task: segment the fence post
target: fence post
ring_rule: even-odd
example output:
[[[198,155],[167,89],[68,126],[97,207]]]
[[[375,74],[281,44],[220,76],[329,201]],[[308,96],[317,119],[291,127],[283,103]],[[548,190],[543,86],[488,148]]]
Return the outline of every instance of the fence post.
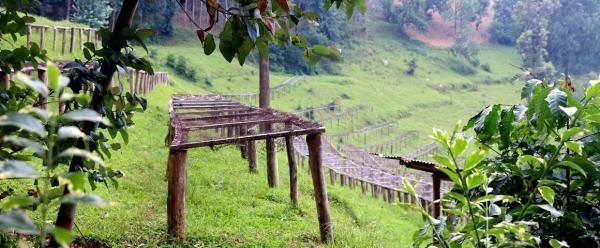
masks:
[[[64,54],[65,53],[66,45],[66,34],[67,30],[66,29],[61,27],[62,33],[62,39],[61,54]]]
[[[187,150],[169,150],[168,166],[168,188],[167,211],[167,215],[168,233],[178,238],[183,240],[185,236],[185,206],[187,170]]]
[[[333,243],[334,239],[333,232],[333,228],[330,217],[328,200],[327,195],[327,190],[323,173],[322,160],[322,153],[321,134],[317,133],[318,134],[308,134],[306,140],[307,140],[309,155],[309,164],[313,181],[314,192],[318,215],[321,242]]]
[[[28,49],[31,47],[31,41],[32,29],[31,25],[27,25],[26,36],[26,40],[27,38],[26,43],[27,41],[26,45]]]
[[[288,160],[290,173],[290,196],[292,203],[293,206],[296,207],[298,206],[297,182],[297,170],[296,161],[294,155],[294,153],[293,136],[287,136],[286,139],[286,144]]]
[[[69,52],[72,53],[74,52],[75,33],[75,29],[76,29],[75,27],[71,27],[71,34],[70,43]]]
[[[53,50],[56,50],[57,34],[57,27],[53,27]]]
[[[45,46],[45,42],[44,37],[45,39],[45,33],[46,27],[43,27],[43,26],[39,29],[41,30],[40,35],[40,45],[39,43],[40,50],[43,50]]]

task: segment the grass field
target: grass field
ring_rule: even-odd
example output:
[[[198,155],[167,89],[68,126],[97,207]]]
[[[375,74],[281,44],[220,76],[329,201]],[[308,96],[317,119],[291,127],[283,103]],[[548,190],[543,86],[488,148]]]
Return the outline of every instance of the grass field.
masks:
[[[465,120],[489,103],[513,103],[517,101],[519,86],[506,80],[519,71],[509,64],[518,64],[520,59],[513,48],[486,46],[481,48],[480,59],[491,66],[491,73],[478,69],[474,75],[463,76],[449,69],[456,61],[447,50],[429,48],[389,32],[392,28],[387,24],[374,19],[370,24],[368,36],[350,41],[347,45],[342,46],[344,59],[339,75],[312,75],[287,95],[274,99],[272,103],[275,108],[288,111],[337,101],[343,109],[365,105],[368,110],[358,115],[354,122],[343,121],[338,125],[327,126],[328,134],[356,128],[383,120],[398,121],[398,128],[380,140],[370,139],[369,143],[383,143],[406,129],[420,131],[420,139],[398,153],[408,153],[414,148],[431,142],[427,137],[433,126],[448,128],[460,119]],[[119,183],[119,188],[99,188],[94,192],[116,203],[113,207],[103,209],[81,206],[78,210],[76,223],[84,237],[95,239],[114,247],[161,247],[177,246],[166,235],[166,160],[168,151],[164,143],[167,127],[168,100],[172,93],[255,92],[258,88],[258,69],[250,63],[242,67],[236,64],[229,64],[218,54],[205,57],[193,31],[177,30],[177,38],[150,45],[156,70],[169,70],[174,86],[158,86],[148,95],[149,107],[146,113],[136,116],[136,124],[130,131],[130,144],[114,154],[107,164],[123,171],[126,175]],[[267,188],[264,149],[260,150],[260,173],[256,175],[247,173],[247,162],[240,158],[239,151],[233,147],[218,147],[215,151],[205,148],[191,151],[188,164],[187,233],[187,245],[191,247],[290,247],[317,246],[318,234],[317,220],[310,180],[305,168],[300,168],[299,179],[300,205],[293,209],[288,201],[287,162],[282,152],[279,159],[281,187],[274,189]],[[421,226],[422,219],[413,211],[362,195],[359,191],[328,185],[336,243],[340,247],[411,247],[412,234]],[[199,82],[189,82],[164,65],[169,54],[184,57],[188,65],[198,69]],[[406,75],[406,62],[414,57],[418,61],[418,67],[414,76]],[[272,73],[272,86],[280,83],[292,75]],[[49,54],[53,58],[72,58],[73,54],[60,56],[54,51]],[[212,80],[212,87],[205,84],[204,77]],[[400,119],[398,112],[409,114]],[[56,25],[44,19],[44,24]],[[82,57],[77,51],[74,56]]]

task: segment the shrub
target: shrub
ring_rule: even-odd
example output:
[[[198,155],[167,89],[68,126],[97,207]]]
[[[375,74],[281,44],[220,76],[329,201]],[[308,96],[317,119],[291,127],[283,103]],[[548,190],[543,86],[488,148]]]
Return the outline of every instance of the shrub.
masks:
[[[196,81],[197,79],[197,68],[189,68],[186,73],[186,77],[192,81]]]
[[[213,86],[213,82],[212,81],[210,78],[205,77],[204,79],[204,83],[209,87],[212,87]]]
[[[452,60],[449,65],[450,69],[459,74],[465,76],[467,76],[475,74],[476,72],[475,68],[472,65],[461,60]]]
[[[407,62],[408,68],[406,72],[407,74],[413,76],[417,68],[417,60],[414,58]]]
[[[175,71],[182,75],[186,75],[187,69],[187,64],[185,59],[183,56],[179,56],[177,59],[177,60],[174,70],[175,68]]]
[[[491,73],[492,70],[490,65],[487,63],[485,63],[481,65],[481,69],[489,73]]]
[[[170,54],[169,54],[166,59],[166,66],[167,66],[174,69],[175,68],[175,64],[176,60],[174,55]]]

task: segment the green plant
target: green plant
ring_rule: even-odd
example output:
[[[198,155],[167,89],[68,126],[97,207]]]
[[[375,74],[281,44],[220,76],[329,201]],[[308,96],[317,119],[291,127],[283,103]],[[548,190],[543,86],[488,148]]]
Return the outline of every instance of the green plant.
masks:
[[[179,56],[177,59],[177,61],[174,68],[176,72],[182,75],[186,75],[187,69],[187,65],[186,60],[183,56]]]
[[[489,73],[493,72],[492,71],[490,64],[486,63],[485,63],[481,65],[481,69]]]
[[[106,207],[107,202],[97,196],[86,193],[85,184],[88,179],[90,183],[108,181],[121,176],[121,172],[105,167],[102,159],[86,150],[76,147],[77,142],[84,142],[88,147],[93,142],[77,126],[82,122],[111,124],[95,111],[85,108],[78,109],[62,114],[56,108],[54,113],[40,108],[32,107],[34,101],[55,101],[63,104],[69,101],[84,102],[89,101],[89,95],[74,95],[63,91],[69,83],[68,78],[60,75],[59,70],[55,65],[47,63],[49,88],[37,80],[33,80],[22,74],[17,74],[17,84],[6,93],[11,96],[9,101],[2,103],[6,106],[14,106],[15,101],[27,103],[23,109],[11,109],[0,116],[0,134],[3,144],[1,148],[3,160],[0,165],[0,180],[34,179],[34,193],[28,195],[23,191],[10,196],[3,202],[2,208],[5,212],[0,215],[0,229],[4,231],[13,231],[21,234],[38,235],[38,246],[44,247],[47,235],[51,233],[55,240],[62,245],[68,244],[73,237],[69,230],[59,227],[53,228],[48,222],[50,203],[55,202],[83,203]],[[76,172],[66,172],[65,168],[72,157],[79,157],[85,161],[85,166]],[[39,210],[41,217],[36,224],[26,214],[25,209]],[[15,93],[23,91],[22,86],[35,93],[19,99]],[[67,195],[60,194],[64,186],[70,189]],[[30,162],[41,161],[42,167],[33,166]]]
[[[75,22],[83,23],[95,28],[106,26],[108,23],[108,18],[113,10],[109,3],[109,0],[74,0],[73,3],[70,19]]]
[[[406,72],[407,74],[412,76],[413,75],[415,74],[417,67],[417,60],[413,58],[408,62],[407,63],[408,68]]]
[[[440,165],[439,169],[453,181],[455,186],[440,203],[455,205],[445,213],[463,217],[469,221],[455,232],[446,227],[446,216],[435,219],[423,211],[430,222],[416,235],[415,244],[419,244],[428,239],[426,230],[432,230],[433,235],[443,247],[457,247],[467,242],[476,247],[501,247],[507,245],[557,247],[597,247],[600,234],[600,170],[598,166],[600,115],[600,85],[597,80],[585,90],[585,95],[578,99],[567,89],[553,88],[548,83],[537,80],[529,80],[520,94],[527,103],[516,105],[491,105],[467,122],[460,133],[458,124],[451,134],[435,128],[433,138],[443,146],[447,154],[434,156],[434,160]],[[463,132],[473,130],[475,135],[472,140]],[[477,146],[469,146],[473,139]]]
[[[174,55],[173,54],[169,54],[166,58],[166,66],[167,66],[174,69],[175,68],[176,60]]]

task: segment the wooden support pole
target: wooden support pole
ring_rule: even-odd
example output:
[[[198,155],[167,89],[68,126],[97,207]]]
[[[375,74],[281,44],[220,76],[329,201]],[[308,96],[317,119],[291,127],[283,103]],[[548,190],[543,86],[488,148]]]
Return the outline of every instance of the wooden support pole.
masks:
[[[406,203],[410,203],[410,195],[406,192],[403,193],[403,199],[404,197],[403,202]]]
[[[395,202],[396,191],[393,189],[388,189],[389,196],[388,197],[389,203],[392,204]]]
[[[331,185],[335,185],[336,179],[336,174],[334,170],[333,169],[329,169],[329,173],[330,177]]]
[[[286,137],[286,144],[288,160],[289,167],[290,173],[290,196],[292,203],[293,206],[296,207],[298,206],[298,202],[297,181],[297,170],[296,161],[294,155],[294,153],[293,136],[290,136]]]
[[[45,46],[45,33],[46,29],[45,27],[41,27],[40,30],[41,31],[40,34],[40,45],[39,43],[40,50],[43,50]]]
[[[382,186],[381,190],[382,188],[382,194],[384,202],[388,202],[388,198],[389,194],[388,195],[388,190],[387,188],[383,188]]]
[[[340,176],[340,184],[341,186],[345,186],[346,182],[345,181],[345,175],[343,174],[338,175]]]
[[[71,28],[71,32],[70,43],[69,52],[72,53],[74,52],[75,38],[75,29],[77,28],[73,27]]]
[[[46,70],[38,70],[38,78],[47,88],[48,84],[46,73]],[[39,101],[38,99],[38,104],[41,109],[47,109],[47,99],[44,98],[40,96]]]
[[[278,185],[278,170],[277,157],[276,144],[274,139],[269,137],[266,141],[267,166],[267,175],[268,183],[269,187],[277,187]]]
[[[31,25],[27,25],[26,32],[26,45],[28,49],[31,47],[32,30],[32,29]]]
[[[440,197],[440,177],[437,173],[433,173],[432,177],[433,189],[433,202],[434,200],[433,207],[433,217],[437,219],[440,215],[440,205],[439,201]]]
[[[79,28],[78,30],[79,44],[79,48],[80,50],[83,49],[83,29]]]
[[[167,211],[167,215],[168,233],[182,240],[185,238],[185,206],[187,170],[187,150],[169,150],[168,166],[168,188]]]
[[[247,142],[247,154],[249,165],[249,171],[252,173],[257,173],[258,171],[257,152],[256,145],[256,141],[252,140],[251,140]],[[253,135],[257,132],[253,129],[249,129],[251,130],[248,130],[248,135]]]
[[[66,31],[67,33],[66,29],[62,28],[61,27],[62,35],[62,39],[61,50],[61,54],[64,54],[65,53],[66,45]]]
[[[4,90],[8,90],[10,87],[10,75],[4,72],[5,71],[0,71],[0,83],[2,86]]]
[[[367,184],[363,181],[362,180],[360,181],[362,193],[365,194],[366,194],[367,190]]]
[[[309,164],[311,171],[312,178],[319,223],[321,242],[333,243],[334,239],[332,222],[330,218],[328,198],[327,195],[327,190],[323,173],[322,162],[322,157],[321,134],[308,134],[306,140],[307,140],[309,155]]]
[[[57,29],[55,26],[53,29],[53,50],[56,50],[57,36]]]

